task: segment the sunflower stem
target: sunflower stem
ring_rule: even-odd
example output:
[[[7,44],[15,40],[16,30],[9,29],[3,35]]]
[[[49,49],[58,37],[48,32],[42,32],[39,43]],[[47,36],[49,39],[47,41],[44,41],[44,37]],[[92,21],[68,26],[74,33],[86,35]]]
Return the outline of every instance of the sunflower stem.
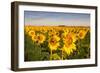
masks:
[[[50,50],[50,60],[52,60],[52,50]]]
[[[61,50],[62,52],[62,61],[63,59],[63,50]]]

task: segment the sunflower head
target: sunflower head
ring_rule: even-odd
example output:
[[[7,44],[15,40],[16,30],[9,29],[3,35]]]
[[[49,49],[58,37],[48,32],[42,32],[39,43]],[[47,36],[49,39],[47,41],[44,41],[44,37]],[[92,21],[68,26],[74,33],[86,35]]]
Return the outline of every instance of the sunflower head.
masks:
[[[74,44],[77,39],[75,34],[70,32],[67,33],[66,31],[64,34],[63,32],[63,40],[64,44],[62,49],[65,53],[66,52],[67,55],[70,55],[73,51],[74,50],[76,49],[76,45]]]
[[[63,39],[64,43],[70,44],[69,45],[77,40],[76,35],[73,33],[63,33],[62,37],[63,35]]]
[[[25,32],[28,33],[30,29],[28,26],[25,26]]]
[[[49,43],[48,48],[49,46],[50,50],[56,50],[59,45],[59,42],[60,38],[59,37],[55,35],[56,36],[54,36],[50,38],[49,39]]]
[[[69,45],[68,44],[64,44],[63,48],[62,49],[67,55],[71,55],[69,54],[73,53],[74,50],[76,50],[76,45],[73,43]]]
[[[46,33],[47,31],[48,30],[44,28],[40,31],[43,33]]]
[[[33,42],[36,42],[37,38],[36,40],[36,35],[31,37]]]
[[[35,36],[36,42],[40,44],[44,42],[46,38],[43,34],[37,34],[36,38]]]
[[[49,30],[49,33],[48,34],[50,37],[56,35],[56,31],[54,30]]]
[[[80,30],[78,36],[80,39],[83,39],[85,36],[87,32],[88,31],[82,30]]]
[[[34,35],[35,37],[35,31],[33,30],[31,30],[28,32],[29,36],[33,37]]]

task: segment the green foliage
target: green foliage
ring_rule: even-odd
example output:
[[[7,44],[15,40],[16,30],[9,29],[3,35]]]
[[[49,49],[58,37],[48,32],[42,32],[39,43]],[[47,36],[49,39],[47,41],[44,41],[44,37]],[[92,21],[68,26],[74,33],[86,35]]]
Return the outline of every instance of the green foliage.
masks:
[[[26,34],[25,37],[25,49],[24,53],[25,51],[24,57],[25,55],[24,59],[25,57],[25,61],[31,61],[44,60],[48,60],[49,58],[49,53],[47,49],[48,48],[44,48],[48,46],[46,46],[47,44],[46,43],[39,45],[38,45],[34,42],[32,41],[30,37]]]
[[[60,60],[61,59],[59,55],[56,53],[51,56],[52,60]]]

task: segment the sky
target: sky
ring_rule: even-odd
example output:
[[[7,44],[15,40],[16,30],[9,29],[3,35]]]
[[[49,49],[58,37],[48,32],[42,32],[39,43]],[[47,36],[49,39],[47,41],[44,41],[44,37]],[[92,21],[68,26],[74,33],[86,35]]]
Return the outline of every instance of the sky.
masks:
[[[65,12],[67,13],[61,12],[51,12],[37,11],[24,11],[24,21],[25,25],[42,26],[40,25],[51,26],[56,26],[60,25],[71,26],[90,26],[90,14],[82,13],[69,13]]]

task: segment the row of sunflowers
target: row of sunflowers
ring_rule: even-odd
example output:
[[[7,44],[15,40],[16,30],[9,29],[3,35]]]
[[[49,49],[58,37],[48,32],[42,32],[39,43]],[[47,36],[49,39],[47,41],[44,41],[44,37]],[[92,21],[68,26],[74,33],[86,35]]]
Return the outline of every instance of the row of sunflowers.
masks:
[[[74,59],[82,59],[89,58],[90,56],[90,28],[85,26],[84,27],[82,26],[25,26],[25,56],[24,54],[25,58],[25,61],[35,61],[52,60],[57,60]]]

